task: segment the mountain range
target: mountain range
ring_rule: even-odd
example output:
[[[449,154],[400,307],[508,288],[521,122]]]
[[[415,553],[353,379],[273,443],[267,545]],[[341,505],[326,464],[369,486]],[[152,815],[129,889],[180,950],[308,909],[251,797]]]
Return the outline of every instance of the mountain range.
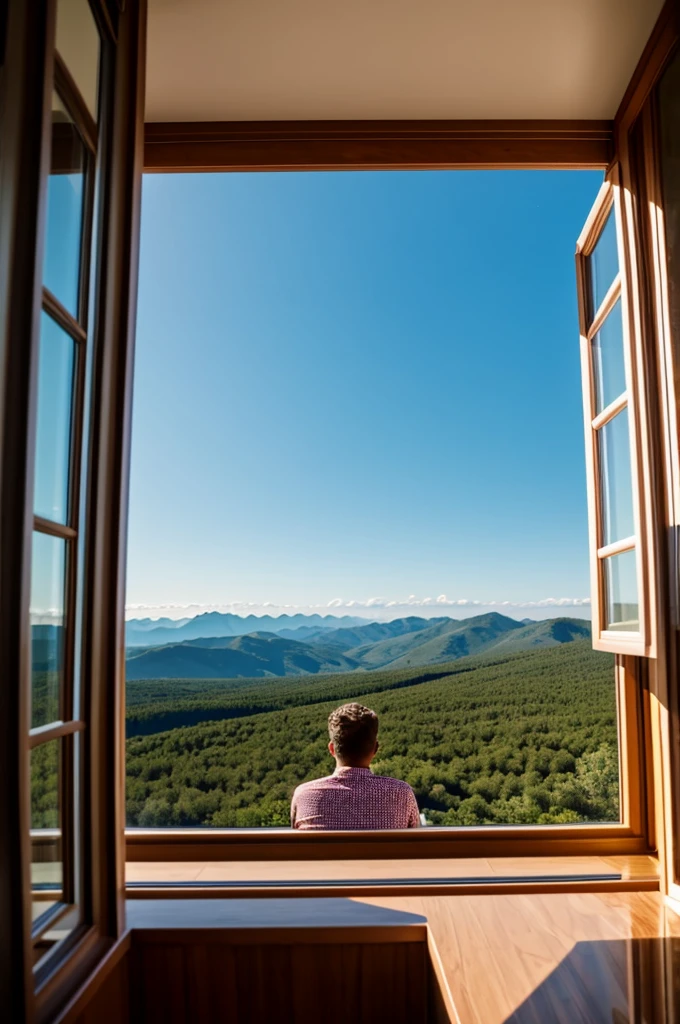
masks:
[[[200,638],[233,637],[262,631],[280,635],[290,634],[302,629],[314,635],[321,631],[366,624],[367,620],[359,617],[326,615],[284,614],[276,617],[268,615],[258,616],[252,614],[244,617],[230,613],[208,612],[193,617],[174,620],[168,618],[154,619],[130,619],[126,624],[126,647],[141,646],[145,647],[160,646]],[[287,635],[288,640],[304,638]]]
[[[278,633],[262,627],[264,617],[254,617],[259,628],[249,633],[181,636],[188,624],[173,631],[176,641],[157,646],[156,629],[147,630],[151,643],[128,647],[126,672],[128,680],[186,678],[222,678],[280,676],[416,667],[453,661],[470,655],[488,652],[507,654],[542,647],[552,647],[591,636],[590,624],[584,620],[565,618],[521,622],[494,612],[462,620],[446,618],[429,619],[409,617],[386,622],[371,622],[316,616],[282,616],[272,621],[279,623],[284,618],[289,620]],[[290,620],[307,619],[303,625]],[[202,623],[193,629],[205,629]]]

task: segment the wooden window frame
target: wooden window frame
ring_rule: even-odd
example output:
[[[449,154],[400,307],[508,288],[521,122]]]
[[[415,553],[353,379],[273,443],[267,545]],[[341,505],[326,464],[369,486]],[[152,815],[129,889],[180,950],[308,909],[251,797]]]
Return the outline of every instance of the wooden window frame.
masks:
[[[657,500],[661,525],[658,538],[659,588],[665,613],[660,620],[660,654],[656,676],[650,694],[654,757],[650,770],[654,773],[660,808],[657,825],[664,890],[676,910],[680,911],[680,589],[678,577],[680,570],[680,452],[678,426],[678,358],[680,339],[674,339],[670,313],[669,278],[665,220],[665,200],[662,177],[659,99],[656,87],[670,61],[677,58],[680,41],[680,10],[665,34],[658,42],[660,71],[631,124],[623,124],[624,142],[635,133],[637,140],[637,157],[631,169],[640,208],[640,246],[648,272],[643,311],[649,334],[656,339],[653,354],[656,386],[653,405],[659,435],[657,460],[662,468],[657,485]]]
[[[145,173],[329,170],[536,169],[609,169],[613,154],[613,122],[310,122],[242,123],[208,123],[146,124],[145,129]],[[637,658],[639,645],[616,657],[615,671],[619,732],[621,819],[619,823],[577,823],[567,826],[496,826],[429,828],[402,832],[301,833],[282,829],[125,829],[127,861],[280,860],[491,856],[500,852],[525,856],[631,853],[647,853],[654,849],[654,838],[650,831],[649,794],[643,770],[648,729],[643,673]]]
[[[621,821],[616,823],[578,823],[563,825],[433,827],[399,831],[307,832],[286,829],[126,829],[126,859],[131,862],[194,861],[384,859],[446,857],[528,856],[642,854],[654,849],[648,838],[648,789],[641,767],[646,763],[647,727],[643,712],[645,684],[641,671],[641,659],[619,655],[615,660],[614,675],[618,713]]]

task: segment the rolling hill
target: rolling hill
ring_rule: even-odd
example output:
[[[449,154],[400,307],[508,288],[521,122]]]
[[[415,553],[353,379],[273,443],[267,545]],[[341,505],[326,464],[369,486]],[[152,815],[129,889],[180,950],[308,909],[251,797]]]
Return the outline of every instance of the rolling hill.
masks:
[[[325,644],[335,644],[345,651],[355,647],[359,647],[402,636],[406,634],[417,633],[424,631],[436,624],[457,621],[445,617],[434,619],[428,619],[417,617],[407,617],[385,622],[372,622],[351,628],[345,627],[316,633],[307,640],[322,639]],[[290,637],[294,639],[304,639],[301,637]]]
[[[500,638],[495,647],[498,653],[502,653],[533,649],[539,647],[552,647],[562,644],[584,639],[589,639],[591,635],[591,628],[589,623],[583,620],[567,618],[558,618],[551,620],[531,623]]]
[[[128,680],[174,678],[216,678],[302,675],[338,671],[346,672],[360,667],[358,663],[345,657],[335,646],[327,648],[319,644],[308,645],[261,633],[237,637],[229,642],[221,641],[221,646],[200,646],[191,641],[135,652],[126,661],[126,675]]]
[[[506,633],[520,628],[520,623],[495,612],[461,621],[449,619],[437,620],[426,628],[397,638],[348,651],[348,656],[358,660],[365,668],[373,668],[419,666],[454,660],[490,649]]]
[[[463,620],[406,618],[387,623],[375,623],[323,631],[321,635],[305,642],[287,639],[264,630],[234,637],[193,638],[159,647],[146,646],[128,649],[127,674],[128,680],[249,678],[420,667],[440,664],[495,650],[507,654],[539,647],[555,646],[590,636],[590,625],[583,620],[560,618],[525,625],[495,612]]]

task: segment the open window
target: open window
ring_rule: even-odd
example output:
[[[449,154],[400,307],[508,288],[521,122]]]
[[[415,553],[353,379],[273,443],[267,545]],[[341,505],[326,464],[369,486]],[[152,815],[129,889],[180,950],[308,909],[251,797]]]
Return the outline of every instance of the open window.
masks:
[[[646,550],[641,411],[638,407],[630,266],[624,223],[621,188],[613,176],[604,182],[577,244],[576,260],[579,307],[589,521],[593,645],[596,649],[621,654],[655,656]]]

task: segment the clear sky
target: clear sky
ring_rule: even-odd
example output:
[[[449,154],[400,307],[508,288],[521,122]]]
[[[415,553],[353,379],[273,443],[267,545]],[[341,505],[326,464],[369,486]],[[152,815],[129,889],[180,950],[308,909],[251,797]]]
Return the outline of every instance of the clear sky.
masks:
[[[348,172],[307,174],[151,175],[144,179],[140,284],[135,377],[128,571],[128,615],[182,615],[212,608],[242,612],[325,611],[392,617],[405,612],[463,616],[493,607],[517,618],[559,614],[552,603],[566,598],[562,613],[589,617],[589,589],[583,429],[574,262],[574,244],[603,178],[596,172]]]

